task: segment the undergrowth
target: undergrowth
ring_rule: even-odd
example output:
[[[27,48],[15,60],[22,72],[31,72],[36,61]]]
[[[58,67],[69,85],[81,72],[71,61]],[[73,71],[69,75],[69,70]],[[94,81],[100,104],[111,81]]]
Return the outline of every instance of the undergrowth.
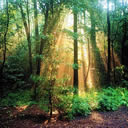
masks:
[[[58,111],[60,116],[63,118],[70,119],[70,120],[77,116],[86,116],[89,114],[91,114],[91,111],[95,110],[104,111],[113,111],[117,110],[120,106],[127,106],[128,108],[128,91],[126,88],[122,88],[118,87],[119,88],[114,88],[108,87],[110,88],[105,88],[98,90],[93,90],[86,92],[84,96],[80,97],[81,96],[75,96],[73,95],[73,91],[71,88],[65,87],[55,87],[55,88],[53,91],[52,103],[53,107],[53,111],[56,110]],[[47,110],[48,113],[49,111],[49,109],[48,96],[39,99],[39,102],[32,101],[31,98],[31,91],[26,90],[26,91],[21,90],[14,93],[9,93],[7,97],[1,100],[0,105],[1,106],[19,106],[36,104],[40,106],[43,110]]]
[[[22,106],[27,105],[36,104],[36,102],[31,100],[31,91],[27,90],[19,90],[16,92],[12,92],[8,93],[8,96],[1,100],[0,105],[1,106]]]

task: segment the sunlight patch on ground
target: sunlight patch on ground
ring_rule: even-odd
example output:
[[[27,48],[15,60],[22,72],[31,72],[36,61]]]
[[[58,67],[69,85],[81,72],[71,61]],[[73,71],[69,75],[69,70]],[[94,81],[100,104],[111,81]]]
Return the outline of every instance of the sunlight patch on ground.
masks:
[[[102,115],[97,112],[93,112],[90,117],[90,119],[97,123],[101,123],[105,121],[104,120],[102,116]]]
[[[17,112],[21,112],[25,110],[28,106],[29,105],[24,105],[26,106],[21,106],[19,108],[19,106],[15,108],[19,111]]]

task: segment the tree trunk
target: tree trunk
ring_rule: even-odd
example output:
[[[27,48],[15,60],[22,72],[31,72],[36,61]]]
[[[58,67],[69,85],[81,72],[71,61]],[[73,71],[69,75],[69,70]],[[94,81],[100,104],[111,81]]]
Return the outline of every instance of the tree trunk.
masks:
[[[78,41],[76,37],[74,40],[74,65],[76,65],[76,68],[74,68],[74,83],[73,84],[75,88],[76,89],[75,94],[78,94],[78,90],[77,92],[78,88],[78,67],[77,69],[78,65]],[[77,33],[77,14],[78,13],[74,12],[74,33]]]
[[[35,32],[36,46],[36,52],[38,55],[39,51],[39,41],[38,43],[39,39],[39,35],[38,24],[38,15],[37,4],[37,0],[33,0],[34,4],[34,20],[35,28]]]
[[[30,69],[30,73],[31,75],[33,71],[32,64],[32,57],[31,46],[31,42],[30,29],[30,23],[29,10],[29,4],[28,0],[27,1],[27,10],[28,24],[28,35],[27,33],[28,37],[27,35],[28,40],[28,44],[29,52],[29,61]]]
[[[32,58],[31,47],[31,43],[30,30],[30,26],[29,15],[28,4],[28,0],[27,1],[27,10],[28,20],[28,24],[27,24],[24,12],[23,11],[22,5],[21,4],[19,5],[20,9],[23,22],[26,34],[28,43],[29,55],[29,66],[30,74],[32,74],[32,69],[33,71],[32,66]]]
[[[108,58],[107,69],[107,73],[108,83],[110,83],[110,78],[111,64],[111,56],[110,45],[111,47],[110,38],[110,31],[111,33],[110,28],[110,22],[109,9],[109,0],[107,0],[107,18],[108,32]]]
[[[90,12],[91,26],[91,41],[93,49],[94,51],[96,47],[96,37],[95,24],[94,12],[92,11]]]
[[[7,40],[7,36],[9,24],[9,17],[8,4],[8,0],[6,0],[6,13],[7,17],[6,22],[6,30],[4,34],[3,44],[4,44],[3,56],[3,60],[2,65],[0,71],[0,76],[2,77],[3,72],[5,63],[6,62],[6,58],[7,46],[6,42]]]
[[[46,4],[46,8],[45,19],[44,29],[43,34],[45,36],[47,32],[48,23],[49,9],[48,4]],[[38,55],[39,54],[41,57],[42,53],[44,47],[44,43],[46,42],[46,39],[41,38],[40,46],[39,51]],[[41,62],[41,58],[39,57],[37,61],[37,69],[36,74],[39,75],[40,75]]]
[[[94,12],[92,11],[90,11],[91,27],[91,31],[90,35],[91,33],[90,37],[92,49],[93,53],[91,57],[91,67],[95,67],[96,66],[95,63],[97,60],[95,59],[97,59],[95,55],[96,53],[96,36],[95,25],[95,21]]]
[[[122,65],[125,65],[125,44],[127,36],[127,28],[126,15],[124,6],[125,6],[124,0],[122,1],[123,9],[123,15],[125,18],[124,17],[123,31],[123,36],[121,44],[121,61]]]
[[[43,51],[44,45],[46,41],[46,39],[41,38],[40,48],[39,49],[39,54],[38,52],[39,56],[40,56],[41,56]],[[37,60],[37,69],[36,74],[39,75],[40,75],[41,63],[41,57],[39,57]],[[46,35],[47,24],[46,26],[45,24],[44,29],[43,35]]]
[[[87,41],[88,39],[88,67],[85,80],[87,84],[87,80],[90,68],[90,42],[88,37]]]
[[[7,43],[7,36],[9,25],[9,15],[8,4],[8,0],[6,0],[6,13],[7,17],[6,22],[6,29],[4,35],[3,43],[4,47],[3,52],[3,60],[0,70],[0,98],[2,98],[3,94],[3,87],[4,87],[2,83],[3,73],[4,68],[6,60],[7,44],[6,41]]]
[[[34,16],[35,30],[35,37],[36,41],[35,39],[36,45],[36,53],[38,56],[39,50],[39,36],[38,23],[38,17],[37,4],[37,0],[33,0],[34,6]],[[36,100],[37,98],[37,83],[33,85],[33,90],[34,94],[33,99]],[[38,60],[36,58],[36,64],[38,64]]]
[[[112,41],[112,54],[113,66],[113,81],[115,85],[115,70],[116,66],[115,63],[114,50],[114,41]]]

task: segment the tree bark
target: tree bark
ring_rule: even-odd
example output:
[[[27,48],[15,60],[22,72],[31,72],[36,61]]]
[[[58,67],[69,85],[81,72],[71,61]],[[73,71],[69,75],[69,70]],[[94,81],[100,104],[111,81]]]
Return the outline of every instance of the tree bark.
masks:
[[[96,37],[95,24],[94,12],[92,11],[90,12],[91,26],[91,41],[93,49],[94,51],[96,47]]]
[[[90,37],[92,49],[93,53],[91,57],[91,61],[90,65],[91,67],[95,67],[96,66],[95,63],[97,60],[96,55],[95,57],[96,51],[96,37],[95,24],[95,16],[93,11],[90,11],[91,27],[91,30],[90,35],[91,33]]]
[[[45,16],[45,21],[43,35],[45,36],[47,32],[48,22],[49,11],[49,7],[47,3],[46,5],[46,9]],[[40,57],[42,55],[43,47],[44,49],[44,44],[46,41],[46,39],[41,38],[40,46],[39,51],[39,53],[38,53]],[[41,58],[39,57],[37,61],[37,69],[36,74],[39,75],[40,75],[41,62]]]
[[[110,41],[111,43],[110,36],[111,31],[110,28],[110,21],[109,8],[109,0],[107,0],[107,18],[108,32],[108,36],[107,34],[108,38],[108,58],[107,67],[107,71],[108,83],[110,83],[110,79],[111,65],[111,51],[110,49],[111,47],[110,48],[111,44]]]
[[[37,0],[33,0],[34,6],[34,17],[35,31],[35,35],[36,49],[36,53],[38,56],[39,50],[39,36],[38,23],[38,15],[37,4]],[[36,100],[37,98],[37,84],[36,82],[33,86],[33,90],[34,94],[33,99]],[[36,59],[36,65],[38,63],[38,59]]]
[[[125,6],[124,0],[122,1],[123,9],[123,15],[125,18],[124,17],[123,31],[123,36],[121,44],[121,64],[124,65],[125,65],[125,44],[127,36],[127,28],[126,15],[124,6]]]
[[[7,17],[6,22],[6,29],[4,35],[3,43],[4,47],[3,52],[3,60],[0,70],[0,98],[4,97],[3,96],[3,86],[4,88],[2,81],[3,76],[3,72],[6,60],[7,46],[7,42],[6,44],[7,40],[7,36],[9,25],[9,15],[8,4],[8,0],[6,0],[6,13]]]
[[[114,50],[114,41],[112,41],[112,55],[113,67],[113,81],[115,85],[115,70],[116,66],[115,63]]]
[[[78,67],[78,41],[76,37],[74,40],[74,65],[77,65]],[[78,68],[74,68],[74,83],[73,84],[76,90],[75,94],[78,94],[78,90],[77,92],[78,88]],[[78,13],[74,12],[74,33],[77,33],[77,14]]]
[[[20,9],[23,22],[26,34],[28,43],[29,55],[29,67],[30,73],[31,75],[33,71],[32,64],[32,56],[31,47],[31,43],[30,30],[30,26],[29,13],[28,4],[28,0],[27,1],[27,8],[25,9],[27,9],[28,23],[27,25],[27,23],[24,12],[23,11],[22,5],[21,4],[19,5]]]
[[[4,45],[3,56],[3,60],[2,65],[0,71],[1,75],[0,73],[0,76],[2,76],[5,64],[6,60],[7,44],[6,45],[7,40],[7,36],[9,24],[9,17],[8,4],[8,0],[6,0],[6,13],[7,17],[6,22],[6,29],[4,35],[3,43]]]
[[[33,0],[34,6],[34,20],[35,28],[35,32],[36,46],[36,52],[38,55],[39,51],[39,41],[38,43],[39,39],[39,35],[38,22],[38,15],[37,4],[37,0]]]

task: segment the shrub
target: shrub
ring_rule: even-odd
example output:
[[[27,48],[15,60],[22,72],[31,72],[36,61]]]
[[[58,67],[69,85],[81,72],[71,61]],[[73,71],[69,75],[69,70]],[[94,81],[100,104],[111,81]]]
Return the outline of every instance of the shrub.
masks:
[[[18,90],[20,91],[14,92],[12,94],[12,92],[8,94],[8,96],[3,99],[2,100],[0,103],[1,106],[19,106],[28,105],[35,104],[35,102],[33,101],[31,101],[31,92],[27,90],[26,91],[22,90]]]
[[[55,105],[54,103],[54,107],[58,110],[60,117],[62,116],[64,118],[69,119],[73,119],[72,108],[72,96],[59,96],[57,99]]]
[[[88,90],[90,91],[86,92],[85,98],[89,99],[88,100],[88,102],[91,108],[91,110],[95,110],[99,109],[100,105],[99,107],[99,103],[101,92],[102,91],[98,90],[92,89],[94,90]]]
[[[87,99],[79,97],[80,96],[74,96],[72,104],[72,112],[74,116],[88,116],[86,115],[90,114],[91,108],[89,104]]]
[[[124,105],[128,107],[128,90],[125,88],[118,88],[118,91],[120,91],[120,95],[122,99],[121,101],[121,105]]]
[[[73,118],[72,111],[72,107],[73,93],[73,89],[72,87],[62,86],[57,86],[59,87],[54,87],[53,100],[52,98],[54,105],[53,103],[53,108],[57,110],[59,113],[61,118],[61,116],[62,116],[67,119],[71,119]]]
[[[22,66],[21,67],[20,58],[19,56],[9,56],[6,63],[4,71],[4,78],[6,83],[9,83],[9,87],[7,88],[12,89],[17,89],[18,87],[22,88],[25,84],[25,79],[24,70]]]
[[[57,110],[62,118],[70,119],[70,120],[74,118],[76,116],[86,116],[91,113],[92,110],[110,111],[118,110],[117,109],[122,105],[128,106],[128,90],[124,88],[111,88],[111,87],[103,89],[97,90],[93,90],[86,92],[85,96],[84,97],[76,96],[73,95],[74,90],[72,87],[60,86],[55,86],[53,90],[52,96],[52,100],[53,110]],[[48,106],[49,103],[47,101],[47,105],[46,103],[45,106]],[[42,100],[42,102],[45,103],[45,100]],[[48,94],[46,97],[48,98]],[[47,94],[46,91],[45,94]],[[43,104],[41,105],[44,106]]]
[[[106,89],[102,89],[102,94],[100,95],[99,104],[99,109],[107,111],[109,111],[113,110],[113,111],[118,109],[121,105],[121,102],[122,98],[119,91],[116,89],[112,88],[108,88]]]
[[[54,107],[57,111],[58,109],[59,114],[65,118],[68,119],[72,120],[70,119],[72,119],[76,116],[85,116],[89,114],[90,114],[91,109],[87,99],[83,98],[82,98],[79,96],[73,96],[74,89],[71,87],[56,87],[55,89],[53,101],[54,105]]]

